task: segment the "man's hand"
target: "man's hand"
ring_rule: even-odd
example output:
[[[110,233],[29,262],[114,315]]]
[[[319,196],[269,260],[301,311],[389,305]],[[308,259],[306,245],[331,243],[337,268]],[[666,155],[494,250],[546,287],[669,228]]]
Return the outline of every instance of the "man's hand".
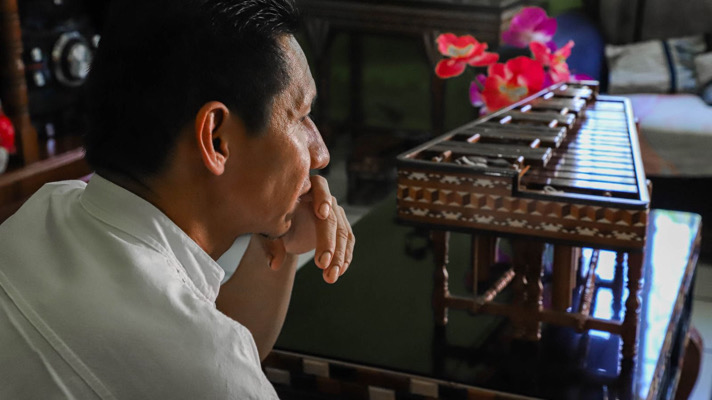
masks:
[[[342,206],[338,205],[337,200],[330,193],[326,179],[320,176],[310,176],[312,187],[310,193],[302,199],[295,212],[290,230],[285,236],[281,238],[281,243],[270,243],[267,250],[272,256],[270,267],[276,269],[281,265],[283,258],[286,254],[300,254],[315,249],[315,264],[323,270],[324,280],[328,283],[334,283],[348,268],[352,260],[355,238]]]

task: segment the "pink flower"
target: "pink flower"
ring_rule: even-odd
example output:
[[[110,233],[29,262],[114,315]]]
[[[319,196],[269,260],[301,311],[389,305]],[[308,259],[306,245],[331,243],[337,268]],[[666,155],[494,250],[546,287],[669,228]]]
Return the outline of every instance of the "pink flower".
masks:
[[[520,56],[506,62],[505,64],[499,63],[490,66],[482,95],[485,104],[489,110],[493,111],[508,106],[537,92],[543,88],[545,74],[541,63],[524,56]]]
[[[469,95],[471,104],[475,107],[480,107],[484,105],[484,101],[482,97],[482,89],[484,88],[487,77],[483,74],[478,74],[475,78],[471,83],[469,91]]]
[[[529,46],[534,58],[542,64],[547,71],[548,84],[558,83],[570,80],[570,74],[566,59],[571,55],[571,49],[574,45],[574,42],[570,40],[568,43],[559,49],[553,52],[550,48],[543,44],[538,42],[531,42]]]
[[[595,80],[594,78],[584,73],[577,73],[579,74],[574,74],[572,77],[572,81],[578,82],[590,80]]]
[[[540,42],[546,44],[551,42],[557,27],[556,19],[548,17],[546,13],[542,8],[536,7],[526,7],[512,18],[509,29],[502,34],[502,38],[505,43],[513,46],[522,48],[526,47],[532,42]]]
[[[438,62],[435,69],[437,76],[441,78],[448,78],[460,75],[465,69],[467,64],[474,67],[481,66],[487,66],[496,63],[499,58],[499,54],[486,52],[488,45],[477,41],[473,36],[467,35],[459,37],[451,33],[446,33],[438,36],[437,41],[439,51],[444,55],[449,57]]]

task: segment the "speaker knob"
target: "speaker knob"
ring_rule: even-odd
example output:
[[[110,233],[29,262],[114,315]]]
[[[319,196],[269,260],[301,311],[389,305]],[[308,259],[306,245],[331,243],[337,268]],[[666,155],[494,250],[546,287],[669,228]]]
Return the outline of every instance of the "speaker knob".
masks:
[[[61,35],[55,44],[52,52],[53,70],[57,81],[66,86],[75,87],[80,86],[86,79],[93,56],[89,42],[78,32],[69,32]]]

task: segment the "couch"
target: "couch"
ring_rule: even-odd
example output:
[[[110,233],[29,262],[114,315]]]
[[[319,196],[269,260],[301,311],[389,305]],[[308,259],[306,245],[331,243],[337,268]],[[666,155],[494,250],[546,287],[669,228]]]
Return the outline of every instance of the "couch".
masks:
[[[647,40],[659,44],[672,38],[665,36],[682,34],[689,35],[694,32],[682,30],[676,31],[667,26],[665,31],[655,32],[639,28],[645,25],[639,20],[631,20],[631,25],[637,25],[638,29],[616,25],[597,17],[591,9],[583,8],[568,11],[557,16],[558,27],[554,41],[560,46],[571,40],[575,40],[575,46],[568,61],[572,73],[582,73],[601,81],[601,92],[624,96],[630,99],[639,127],[639,135],[642,156],[646,174],[653,184],[652,207],[674,209],[694,212],[703,215],[703,252],[710,253],[712,249],[712,204],[705,196],[706,188],[712,186],[712,105],[706,104],[699,90],[703,85],[687,92],[661,93],[670,89],[658,87],[636,91],[636,84],[627,85],[621,82],[620,65],[610,65],[621,49],[635,55],[642,50],[634,46]],[[645,74],[661,66],[649,65],[638,65],[640,73]],[[708,34],[703,54],[712,54]],[[600,1],[597,11],[604,12],[601,6],[612,2]],[[633,39],[631,31],[637,31],[638,37]],[[632,75],[634,82],[641,75]],[[712,82],[706,82],[708,89],[712,86]]]

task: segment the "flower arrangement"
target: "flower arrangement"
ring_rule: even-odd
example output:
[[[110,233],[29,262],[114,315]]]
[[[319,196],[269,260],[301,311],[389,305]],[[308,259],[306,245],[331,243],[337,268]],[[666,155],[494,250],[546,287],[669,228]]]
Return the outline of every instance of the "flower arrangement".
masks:
[[[477,74],[471,84],[469,92],[470,102],[484,113],[505,107],[535,93],[552,84],[567,81],[572,78],[566,61],[575,43],[571,40],[561,48],[557,48],[552,39],[557,27],[556,20],[548,16],[544,10],[538,7],[526,7],[513,17],[508,30],[502,34],[503,42],[511,46],[523,48],[529,47],[532,57],[520,56],[499,64],[499,54],[487,52],[488,44],[479,42],[471,35],[458,36],[448,32],[440,35],[436,39],[439,52],[447,57],[439,61],[435,69],[436,76],[444,79],[458,76],[463,73],[468,65],[475,68],[486,69],[486,73]]]

